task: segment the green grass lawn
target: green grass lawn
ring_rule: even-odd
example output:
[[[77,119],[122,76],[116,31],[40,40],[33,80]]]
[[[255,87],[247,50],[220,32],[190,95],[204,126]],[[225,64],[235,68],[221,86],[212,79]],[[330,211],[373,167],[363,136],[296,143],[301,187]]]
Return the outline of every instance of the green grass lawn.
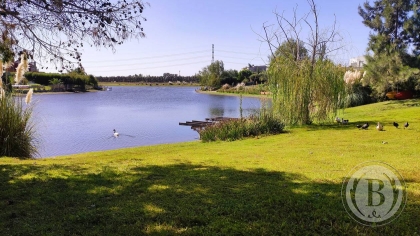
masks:
[[[252,138],[240,141],[207,143],[195,142],[141,147],[34,160],[0,159],[0,227],[2,235],[138,235],[142,234],[161,235],[183,234],[188,235],[344,235],[420,235],[420,100],[385,102],[348,109],[339,116],[350,120],[350,125],[315,125],[291,128],[285,133],[275,136]],[[341,195],[342,182],[352,168],[361,163],[372,160],[383,161],[397,169],[404,178],[407,186],[408,200],[405,208],[399,218],[387,225],[375,228],[361,225],[350,218],[342,204]],[[368,121],[371,126],[366,130],[359,130],[354,125]],[[380,132],[375,129],[377,120],[384,123],[385,131]],[[399,130],[392,126],[393,120],[400,123]],[[402,127],[407,120],[410,124],[407,130]]]

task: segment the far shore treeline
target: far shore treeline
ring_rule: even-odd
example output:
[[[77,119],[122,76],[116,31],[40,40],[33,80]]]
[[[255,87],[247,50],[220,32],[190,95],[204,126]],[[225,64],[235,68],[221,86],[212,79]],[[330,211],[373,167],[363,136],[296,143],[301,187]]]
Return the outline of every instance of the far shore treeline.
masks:
[[[129,76],[109,76],[105,77],[99,76],[94,77],[100,82],[120,82],[141,83],[162,83],[177,82],[177,81],[189,83],[198,83],[200,79],[196,76],[180,76],[176,75],[160,76],[151,76],[135,75],[131,75]]]

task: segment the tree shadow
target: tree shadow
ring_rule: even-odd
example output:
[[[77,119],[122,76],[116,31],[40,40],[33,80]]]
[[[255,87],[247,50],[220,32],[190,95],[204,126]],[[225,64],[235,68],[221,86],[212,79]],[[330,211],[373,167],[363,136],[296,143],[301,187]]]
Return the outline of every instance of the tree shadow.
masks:
[[[4,235],[121,235],[142,235],[146,234],[159,235],[185,234],[190,235],[240,235],[313,234],[317,235],[334,234],[364,234],[371,235],[394,234],[412,234],[418,232],[420,208],[418,203],[409,202],[404,212],[395,222],[383,227],[372,228],[358,224],[348,216],[341,202],[341,182],[314,181],[295,173],[269,171],[262,169],[243,171],[234,169],[184,163],[175,165],[134,167],[123,171],[106,167],[96,173],[87,173],[84,169],[72,166],[56,165],[45,166],[37,165],[0,165],[0,179],[1,183],[0,198],[0,227]]]

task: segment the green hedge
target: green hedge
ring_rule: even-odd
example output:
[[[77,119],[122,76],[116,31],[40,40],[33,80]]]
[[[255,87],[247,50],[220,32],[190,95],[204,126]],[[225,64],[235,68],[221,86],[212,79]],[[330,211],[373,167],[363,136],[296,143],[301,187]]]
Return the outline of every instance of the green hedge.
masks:
[[[33,81],[35,83],[43,85],[49,85],[50,83],[49,81],[55,78],[60,79],[65,86],[67,87],[67,85],[73,86],[77,85],[81,87],[84,91],[86,85],[91,85],[96,86],[97,84],[97,80],[91,75],[83,75],[75,73],[62,74],[56,73],[52,73],[32,72],[28,72],[24,74],[26,75],[25,76],[29,81]]]

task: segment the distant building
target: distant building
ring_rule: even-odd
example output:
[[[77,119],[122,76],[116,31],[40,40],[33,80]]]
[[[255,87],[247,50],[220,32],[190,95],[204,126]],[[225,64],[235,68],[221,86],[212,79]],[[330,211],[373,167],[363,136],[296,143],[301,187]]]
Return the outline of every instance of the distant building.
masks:
[[[11,65],[10,67],[6,69],[6,71],[11,72],[16,72],[16,70],[20,62],[22,62],[19,60],[21,59],[17,60],[12,64]],[[36,62],[29,62],[28,65],[28,71],[31,72],[39,72],[39,71],[36,65]]]
[[[356,68],[362,68],[365,63],[366,65],[366,60],[364,56],[358,56],[360,57],[351,58],[349,63],[351,67]]]
[[[163,75],[164,78],[169,77],[177,77],[178,75],[177,74],[165,73]]]
[[[250,64],[248,64],[248,70],[249,70],[254,73],[265,71],[267,70],[267,66],[263,65],[259,66],[255,66]]]

